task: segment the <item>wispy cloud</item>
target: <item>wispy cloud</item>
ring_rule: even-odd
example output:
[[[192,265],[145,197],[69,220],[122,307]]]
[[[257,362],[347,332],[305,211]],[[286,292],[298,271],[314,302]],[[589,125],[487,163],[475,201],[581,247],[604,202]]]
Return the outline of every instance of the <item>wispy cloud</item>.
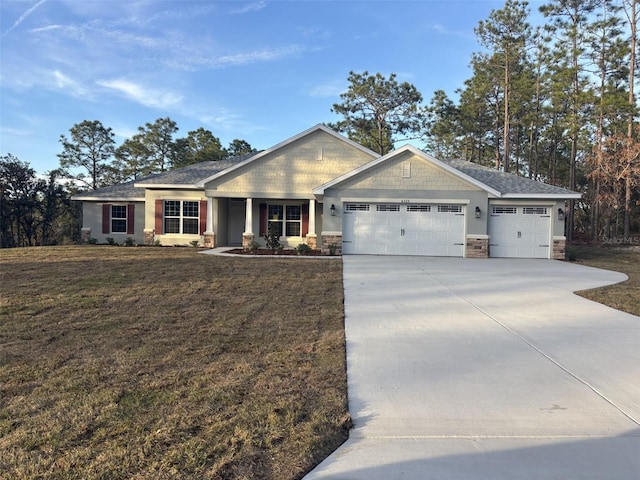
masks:
[[[25,129],[20,129],[8,127],[0,126],[0,133],[4,134],[5,135],[24,136],[28,136],[32,134],[33,132],[29,130]]]
[[[84,97],[88,95],[88,89],[84,87],[81,83],[73,79],[67,75],[63,73],[58,70],[54,70],[51,74],[52,78],[51,85],[57,89],[65,91],[73,96],[80,97]]]
[[[262,1],[256,1],[258,2],[249,3],[242,7],[232,10],[228,13],[235,14],[243,14],[258,11],[266,7],[266,2]]]
[[[303,52],[304,48],[298,45],[290,45],[285,47],[273,48],[262,48],[257,50],[226,55],[223,55],[213,59],[214,64],[218,66],[236,65],[243,65],[262,62],[268,62],[277,60]]]
[[[17,19],[14,23],[2,36],[6,36],[8,34],[21,24],[30,15],[41,5],[47,1],[45,0],[40,0],[31,7]]]
[[[347,86],[342,79],[339,81],[335,81],[319,85],[313,87],[309,93],[313,97],[327,98],[332,97],[338,97],[339,95],[347,90]]]
[[[117,91],[126,97],[136,102],[149,107],[160,108],[162,109],[175,106],[181,102],[183,96],[175,93],[146,87],[138,83],[125,79],[115,79],[111,80],[98,80],[96,83],[100,86],[108,89]]]

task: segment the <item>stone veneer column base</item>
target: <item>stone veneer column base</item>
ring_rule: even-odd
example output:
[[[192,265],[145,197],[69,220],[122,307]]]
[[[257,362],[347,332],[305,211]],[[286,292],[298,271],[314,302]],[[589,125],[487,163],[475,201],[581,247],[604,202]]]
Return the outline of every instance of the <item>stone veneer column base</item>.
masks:
[[[81,227],[81,243],[89,243],[91,238],[91,228],[87,227],[83,227],[82,229]]]
[[[466,258],[489,258],[489,237],[486,235],[467,235],[466,240],[466,245],[465,254]]]
[[[310,247],[310,248],[314,250],[317,249],[317,235],[315,234],[308,234],[306,237],[306,245]]]
[[[213,232],[204,232],[203,237],[203,244],[205,248],[214,248],[215,246],[215,233]]]
[[[147,245],[153,245],[155,241],[155,230],[153,229],[145,229],[143,230],[144,236],[144,244]]]
[[[248,250],[251,248],[251,244],[255,241],[255,235],[252,233],[243,233],[242,246],[244,250]]]
[[[561,260],[566,259],[566,237],[562,236],[563,237],[553,237],[553,244],[552,259]]]
[[[342,234],[322,234],[322,244],[321,253],[325,255],[329,255],[331,251],[329,246],[333,244],[335,245],[335,255],[342,255]]]

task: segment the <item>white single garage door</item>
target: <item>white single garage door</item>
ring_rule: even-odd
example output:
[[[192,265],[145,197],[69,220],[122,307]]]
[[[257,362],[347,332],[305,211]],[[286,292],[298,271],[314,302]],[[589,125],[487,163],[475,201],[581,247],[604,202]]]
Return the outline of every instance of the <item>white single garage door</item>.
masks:
[[[345,203],[343,211],[343,254],[352,254],[421,255],[426,256],[464,256],[464,205],[439,204],[358,203]]]
[[[550,252],[550,208],[543,206],[496,206],[491,206],[491,210],[488,227],[491,257],[530,258],[549,258]]]

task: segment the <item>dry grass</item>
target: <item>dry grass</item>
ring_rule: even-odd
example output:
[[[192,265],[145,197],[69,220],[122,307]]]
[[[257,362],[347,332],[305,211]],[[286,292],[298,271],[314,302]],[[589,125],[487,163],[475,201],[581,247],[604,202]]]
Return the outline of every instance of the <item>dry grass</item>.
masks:
[[[569,250],[569,256],[577,262],[591,266],[624,273],[630,278],[626,281],[620,284],[589,290],[577,292],[581,296],[629,313],[640,316],[640,248],[632,246],[623,247],[603,246],[572,246]]]
[[[193,248],[137,248],[85,246],[0,250],[0,477],[15,479],[299,479],[346,439],[348,426],[341,262],[332,260],[224,258],[199,254]]]

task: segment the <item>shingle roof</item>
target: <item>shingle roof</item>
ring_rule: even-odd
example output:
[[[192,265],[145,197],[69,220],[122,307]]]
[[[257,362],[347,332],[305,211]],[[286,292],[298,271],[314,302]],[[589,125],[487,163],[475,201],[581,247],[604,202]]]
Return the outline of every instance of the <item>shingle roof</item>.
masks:
[[[505,196],[516,195],[554,195],[574,197],[576,192],[560,187],[547,184],[510,173],[507,173],[466,161],[453,159],[451,160],[443,160],[444,163],[488,186],[496,190]]]
[[[151,188],[161,186],[173,186],[182,188],[189,187],[195,188],[194,184],[217,173],[245,160],[257,153],[256,152],[220,161],[207,161],[198,163],[166,172],[154,174],[121,184],[104,187],[99,189],[74,195],[71,199],[78,200],[136,200],[144,201],[145,195],[145,188]]]
[[[142,185],[149,187],[164,185],[181,186],[190,186],[194,188],[196,183],[211,176],[246,160],[256,154],[256,152],[218,161],[207,161],[201,162],[159,174],[149,178],[135,182],[138,185]]]
[[[132,200],[137,199],[144,202],[145,192],[144,188],[136,188],[134,184],[142,180],[146,180],[156,176],[156,174],[120,184],[105,187],[91,191],[80,193],[72,196],[72,200]]]

